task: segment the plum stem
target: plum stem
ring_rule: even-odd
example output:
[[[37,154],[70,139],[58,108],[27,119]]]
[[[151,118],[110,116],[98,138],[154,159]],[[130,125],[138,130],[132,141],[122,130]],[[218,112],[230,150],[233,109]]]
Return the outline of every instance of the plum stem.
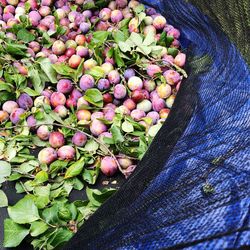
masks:
[[[106,145],[106,144],[99,140],[93,136],[77,128],[71,127],[73,126],[58,124],[60,123],[42,123],[44,124],[39,124],[40,126],[42,125],[51,126],[55,126],[59,127],[66,128],[79,132],[83,133],[84,134],[88,137],[92,139],[97,142],[97,143],[105,148],[110,155],[115,161],[121,173],[124,174],[124,172],[119,163],[116,157],[113,153]],[[0,132],[2,130],[6,130],[18,128],[30,127],[27,125],[16,125],[14,126],[13,126],[5,128],[0,128]]]

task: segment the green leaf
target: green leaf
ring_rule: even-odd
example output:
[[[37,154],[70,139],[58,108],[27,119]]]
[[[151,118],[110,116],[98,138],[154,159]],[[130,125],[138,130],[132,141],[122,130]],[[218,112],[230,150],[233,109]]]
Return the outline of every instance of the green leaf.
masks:
[[[168,55],[172,55],[173,57],[177,57],[176,56],[178,53],[179,52],[178,49],[174,48],[168,48],[167,53],[168,51]]]
[[[146,37],[143,42],[144,47],[145,46],[148,46],[155,42],[155,36],[153,31],[150,31],[146,36]]]
[[[35,177],[35,181],[38,183],[43,183],[47,181],[48,179],[48,173],[47,172],[42,170],[43,171],[38,172]]]
[[[145,11],[145,5],[144,4],[140,4],[135,7],[133,9],[136,14],[138,14]]]
[[[39,71],[33,67],[29,67],[28,73],[29,75],[29,77],[36,92],[40,94],[44,88],[45,87],[45,83],[43,82],[42,81],[39,74]]]
[[[93,88],[94,89],[90,89],[86,90],[84,97],[85,100],[94,105],[100,108],[104,107],[103,106],[103,97],[101,92],[97,89]]]
[[[46,75],[52,84],[53,83],[57,83],[57,79],[56,76],[57,76],[56,72],[52,66],[52,64],[48,58],[39,58],[38,61],[42,70],[43,70]]]
[[[123,19],[121,22],[120,21],[118,25],[119,29],[123,31],[123,30],[128,28],[128,25],[131,19],[132,18],[125,18],[127,19]]]
[[[38,96],[39,94],[39,93],[32,89],[28,87],[27,87],[22,91],[28,94],[30,96],[35,97],[33,96]]]
[[[117,48],[116,49],[115,47],[114,52],[115,61],[118,67],[122,67],[125,66],[124,60],[122,59],[120,50]]]
[[[85,151],[90,152],[96,152],[99,147],[99,145],[95,140],[91,139],[89,140],[88,140],[84,148]]]
[[[88,182],[87,183],[92,185],[95,184],[100,172],[99,167],[95,167],[94,169],[84,169],[82,176],[84,181]]]
[[[86,193],[89,200],[94,206],[98,207],[106,201],[110,196],[116,192],[116,189],[102,189],[104,190],[91,189],[87,187],[86,189]]]
[[[64,168],[68,165],[68,162],[59,160],[57,160],[50,164],[50,174],[56,173],[55,174],[59,171]]]
[[[57,64],[53,64],[52,66],[57,73],[63,76],[73,76],[74,73],[75,75],[75,70],[68,66],[67,64],[63,63],[59,63]]]
[[[55,234],[53,234],[53,236],[49,239],[48,243],[55,248],[60,249],[60,248],[63,244],[71,239],[73,235],[73,231],[72,233],[70,230],[62,228],[58,228],[60,229],[55,229],[57,230]]]
[[[64,176],[65,179],[77,176],[78,175],[82,172],[84,165],[84,158],[81,158],[81,159],[71,165],[67,170],[65,174],[65,178]]]
[[[110,33],[111,32],[105,31],[95,31],[97,32],[93,32],[93,42],[97,43],[101,43],[103,44],[107,39]]]
[[[112,35],[114,39],[117,44],[120,42],[125,42],[128,38],[125,33],[119,30],[118,31],[114,31]]]
[[[26,53],[27,51],[27,47],[24,45],[18,44],[14,44],[14,43],[12,44],[7,44],[6,49],[6,51],[10,54],[14,56],[20,56],[27,57],[28,54]]]
[[[160,123],[158,124],[157,124],[151,127],[150,128],[148,132],[148,135],[152,136],[150,137],[155,137],[156,135],[159,131],[162,126],[162,124]]]
[[[32,160],[27,162],[22,163],[19,167],[19,170],[23,173],[28,173],[33,170],[40,165],[39,164],[37,161]]]
[[[32,237],[35,237],[45,232],[49,227],[45,222],[41,221],[34,221],[36,222],[32,222],[31,225],[30,229],[30,233]]]
[[[58,205],[56,204],[54,205],[53,206],[42,211],[42,216],[48,224],[49,223],[53,223],[51,224],[58,223],[59,220],[58,215],[58,210],[59,212]]]
[[[94,77],[96,79],[103,78],[105,75],[105,71],[99,66],[95,66],[93,67],[89,70],[85,72],[85,73],[90,75]]]
[[[8,162],[4,161],[0,161],[0,183],[4,182],[5,178],[11,175],[11,166]]]
[[[34,188],[34,193],[35,197],[34,201],[36,205],[39,209],[41,209],[48,205],[50,201],[50,195],[51,185],[49,184],[46,186],[38,186]]]
[[[124,121],[122,124],[122,130],[127,133],[130,133],[134,131],[134,128],[132,124],[127,121]]]
[[[125,53],[128,52],[132,51],[131,50],[131,48],[127,43],[123,42],[119,42],[118,45],[121,51]]]
[[[142,45],[140,47],[139,45],[136,49],[137,51],[143,53],[145,55],[149,55],[150,54],[152,50],[151,47]]]
[[[4,247],[17,247],[22,241],[29,233],[29,229],[25,228],[25,227],[18,224],[13,221],[14,220],[9,219],[5,219],[4,224]]]
[[[9,206],[8,205],[8,199],[5,193],[3,192],[5,191],[0,190],[0,208],[3,207]]]
[[[28,43],[35,40],[36,37],[31,33],[28,30],[24,29],[20,29],[17,34],[17,39],[21,40],[27,43]]]
[[[113,124],[111,127],[110,132],[111,130],[112,136],[112,137],[115,143],[120,143],[124,142],[125,139],[124,138],[121,132],[119,127]]]
[[[130,40],[137,46],[141,46],[143,42],[142,36],[137,33],[133,32],[132,32],[129,39]]]
[[[19,224],[24,224],[32,222],[37,220],[40,218],[37,207],[36,206],[33,200],[27,197],[24,197],[24,198],[20,200],[13,206],[8,207],[8,213],[11,219],[15,222]]]

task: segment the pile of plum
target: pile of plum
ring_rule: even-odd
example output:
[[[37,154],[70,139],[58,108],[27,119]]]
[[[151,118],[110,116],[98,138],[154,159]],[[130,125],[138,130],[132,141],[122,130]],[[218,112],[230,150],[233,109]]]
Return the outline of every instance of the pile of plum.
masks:
[[[77,159],[76,150],[85,146],[91,136],[101,140],[117,155],[116,159],[108,153],[101,155],[100,166],[101,172],[109,177],[113,175],[119,170],[134,170],[140,156],[135,154],[114,152],[111,140],[116,143],[113,133],[117,130],[110,128],[119,115],[121,123],[115,121],[119,134],[125,138],[128,134],[131,142],[138,143],[143,133],[146,143],[154,136],[168,116],[185,74],[183,69],[186,59],[186,55],[180,51],[179,30],[168,24],[166,19],[153,8],[146,8],[137,1],[118,0],[112,1],[105,5],[105,1],[87,1],[43,0],[39,3],[34,0],[1,0],[0,15],[1,30],[7,38],[14,41],[18,39],[12,28],[24,21],[28,21],[29,25],[26,31],[34,37],[31,41],[23,42],[27,47],[27,58],[32,61],[41,58],[48,58],[53,65],[71,68],[72,72],[80,69],[80,75],[79,80],[72,79],[70,75],[57,73],[57,81],[56,85],[46,81],[45,88],[39,93],[31,95],[20,90],[15,99],[2,102],[0,114],[0,121],[2,125],[23,126],[28,125],[30,134],[47,143],[45,148],[41,149],[38,155],[39,163],[49,165],[57,159],[70,162]],[[44,106],[51,106],[51,112],[55,112],[62,121],[74,115],[75,119],[71,126],[79,129],[73,133],[67,133],[60,127],[37,122],[37,110],[43,111]],[[26,77],[29,86],[32,90],[31,73],[24,62],[15,58],[12,65],[21,75]],[[137,43],[135,33],[144,40],[143,46]],[[121,41],[113,35],[119,32],[125,34]],[[102,42],[102,50],[96,50],[95,44]],[[8,81],[2,73],[1,81]],[[128,117],[125,124],[121,117]],[[152,127],[157,128],[156,132],[152,131]],[[97,96],[101,100],[93,101]],[[150,53],[158,48],[155,54]],[[151,40],[148,44],[146,39]]]

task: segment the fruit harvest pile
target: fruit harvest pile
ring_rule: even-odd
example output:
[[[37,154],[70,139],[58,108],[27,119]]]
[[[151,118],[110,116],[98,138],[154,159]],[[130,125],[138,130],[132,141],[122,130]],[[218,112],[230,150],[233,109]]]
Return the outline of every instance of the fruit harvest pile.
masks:
[[[134,171],[138,162],[143,156],[155,136],[168,116],[183,79],[187,76],[183,68],[186,60],[186,55],[181,52],[179,40],[180,34],[179,30],[168,24],[166,19],[152,8],[148,8],[136,1],[118,0],[114,1],[96,0],[78,0],[72,1],[54,0],[0,0],[0,187],[5,181],[14,182],[17,193],[23,194],[23,198],[10,207],[6,194],[0,189],[0,207],[8,207],[9,216],[4,223],[4,247],[17,247],[24,239],[36,249],[52,249],[60,247],[71,238],[78,229],[99,206],[117,190],[109,188],[97,189],[90,188],[98,181],[98,175],[115,176],[119,173],[126,178]],[[87,200],[69,201],[69,195],[74,190],[86,190]]]

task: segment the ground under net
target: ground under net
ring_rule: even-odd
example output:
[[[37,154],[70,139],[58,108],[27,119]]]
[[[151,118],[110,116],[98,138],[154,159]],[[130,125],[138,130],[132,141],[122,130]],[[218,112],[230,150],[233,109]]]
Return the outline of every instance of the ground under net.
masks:
[[[249,62],[249,25],[250,1],[240,0],[186,1],[179,0],[163,1],[143,1],[157,8],[161,13],[165,15],[169,23],[180,29],[182,34],[181,45],[187,50],[188,60],[187,70],[189,77],[182,85],[169,118],[162,128],[135,172],[113,197],[102,206],[84,225],[80,230],[63,249],[203,249],[226,249],[247,248],[250,244],[250,220],[249,216],[250,204],[250,168],[249,143],[250,133],[249,129],[250,121],[250,73],[249,68],[245,61]],[[28,249],[25,245],[18,249]],[[212,18],[206,17],[204,13],[208,14]]]

